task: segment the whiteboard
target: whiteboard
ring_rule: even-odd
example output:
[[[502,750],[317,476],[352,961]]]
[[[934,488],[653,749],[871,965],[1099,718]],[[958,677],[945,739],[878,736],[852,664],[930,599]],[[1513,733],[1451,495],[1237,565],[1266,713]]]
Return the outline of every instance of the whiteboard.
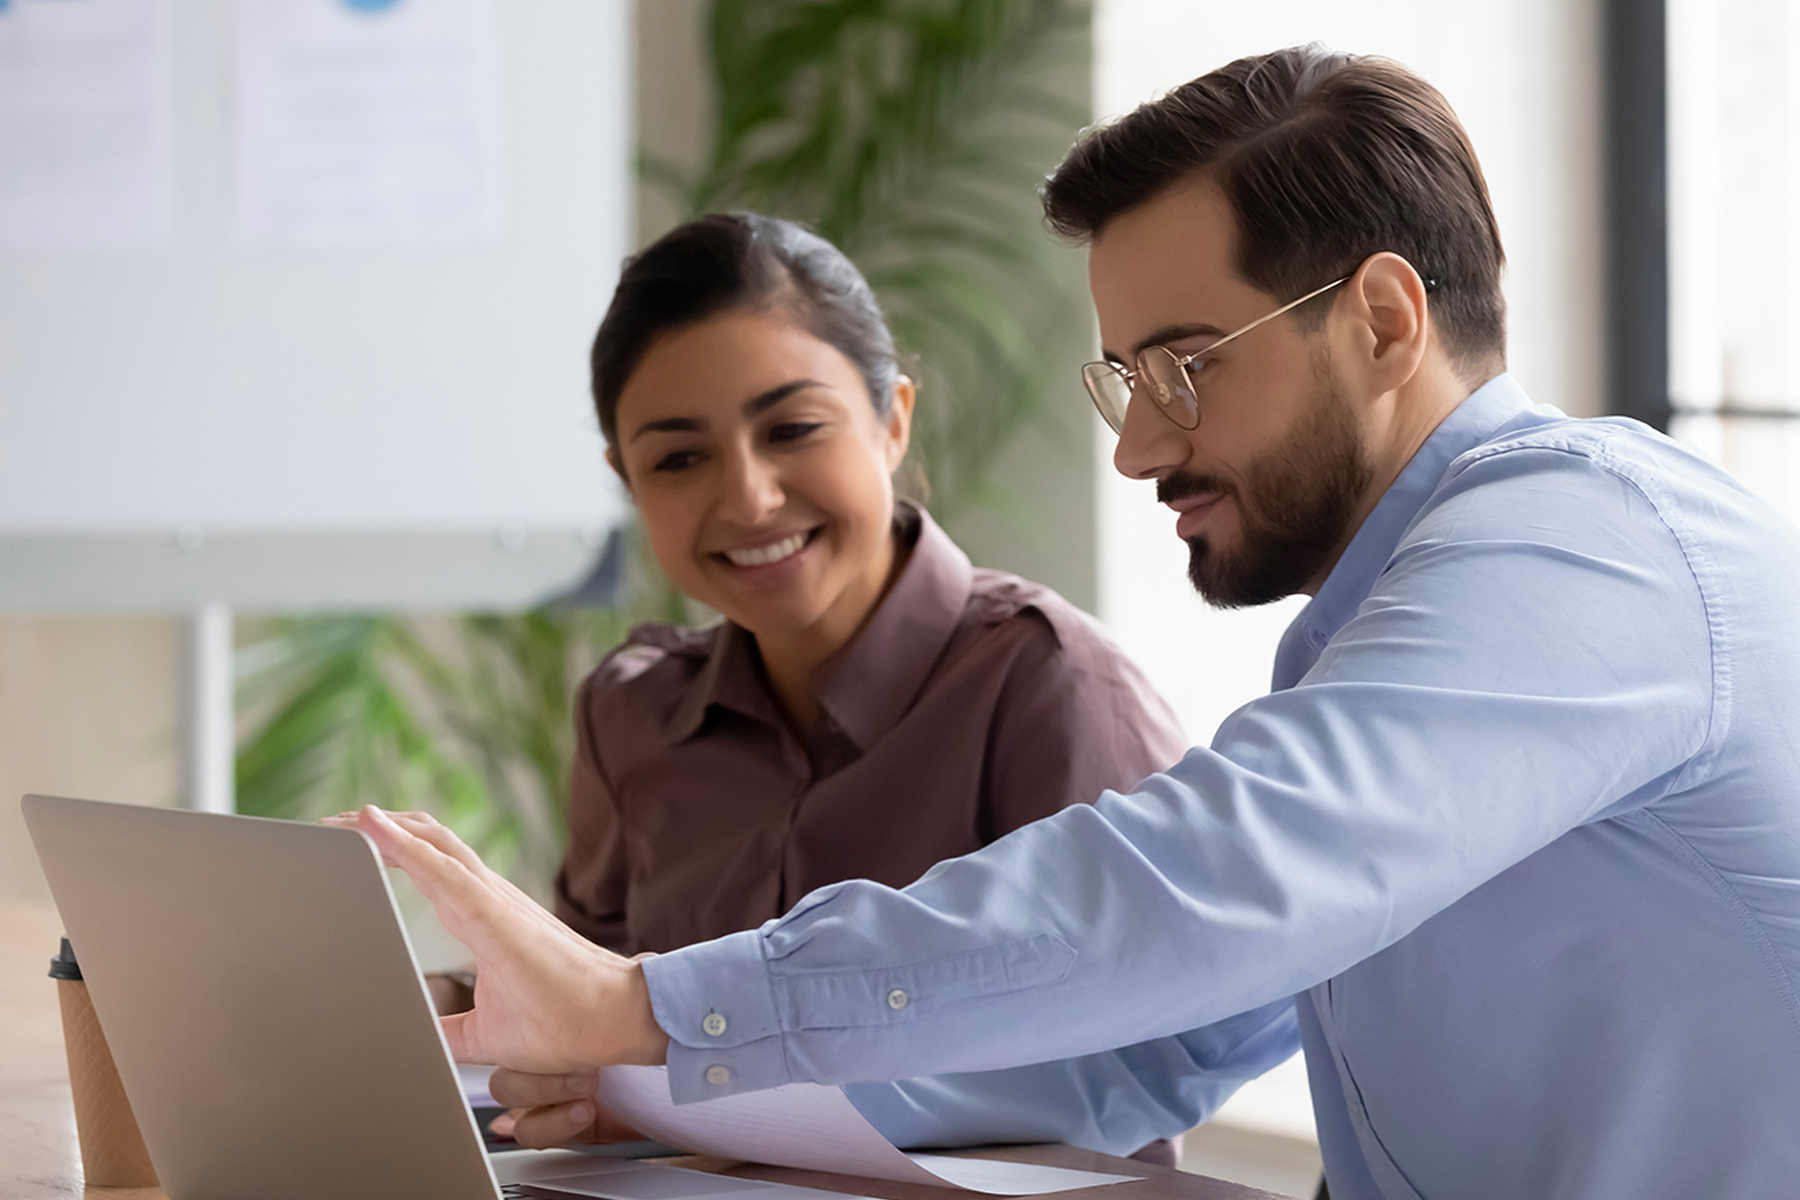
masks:
[[[235,225],[231,4],[225,0],[181,0],[170,7],[174,204],[171,236],[151,248],[0,254],[0,563],[32,561],[44,607],[65,607],[73,586],[57,563],[93,573],[96,555],[61,552],[74,539],[125,547],[166,549],[171,569],[195,575],[195,599],[232,599],[230,580],[196,571],[207,546],[307,537],[313,602],[329,597],[330,541],[419,536],[418,547],[494,538],[495,595],[515,598],[522,584],[504,579],[508,561],[533,561],[530,588],[577,570],[623,513],[587,396],[587,350],[628,249],[632,224],[629,15],[626,0],[506,0],[493,4],[493,69],[502,155],[499,231],[492,238],[461,243],[298,248],[249,243]],[[377,596],[366,548],[355,550],[358,602]],[[130,607],[131,582],[117,580],[89,606]],[[516,552],[532,543],[567,548],[563,567]],[[32,608],[32,587],[14,577],[0,604]],[[428,591],[417,555],[406,560],[409,601]],[[162,581],[156,606],[183,589]]]

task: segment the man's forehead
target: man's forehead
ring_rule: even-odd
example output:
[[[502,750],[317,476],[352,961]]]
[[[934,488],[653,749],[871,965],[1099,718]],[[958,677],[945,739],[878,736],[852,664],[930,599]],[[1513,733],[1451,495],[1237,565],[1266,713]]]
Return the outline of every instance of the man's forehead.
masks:
[[[1203,323],[1230,315],[1254,289],[1237,277],[1233,256],[1235,224],[1223,192],[1208,179],[1174,186],[1110,221],[1093,240],[1089,252],[1090,286],[1106,350],[1127,357],[1142,337],[1170,325]]]

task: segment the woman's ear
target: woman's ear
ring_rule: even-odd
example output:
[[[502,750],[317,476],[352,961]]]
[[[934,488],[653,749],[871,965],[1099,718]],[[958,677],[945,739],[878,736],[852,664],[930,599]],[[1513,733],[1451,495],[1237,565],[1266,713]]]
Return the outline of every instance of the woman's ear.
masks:
[[[909,376],[901,374],[896,377],[891,394],[890,409],[885,422],[887,468],[890,474],[897,469],[904,458],[910,443],[910,431],[916,396],[916,386]]]

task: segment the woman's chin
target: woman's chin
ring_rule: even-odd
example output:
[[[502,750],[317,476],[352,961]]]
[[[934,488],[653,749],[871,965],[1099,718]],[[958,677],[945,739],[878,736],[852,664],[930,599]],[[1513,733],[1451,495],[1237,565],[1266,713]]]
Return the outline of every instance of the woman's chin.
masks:
[[[817,581],[796,570],[783,575],[760,574],[746,578],[734,575],[713,588],[710,596],[698,598],[753,634],[778,637],[791,636],[816,624],[829,605],[818,593]]]

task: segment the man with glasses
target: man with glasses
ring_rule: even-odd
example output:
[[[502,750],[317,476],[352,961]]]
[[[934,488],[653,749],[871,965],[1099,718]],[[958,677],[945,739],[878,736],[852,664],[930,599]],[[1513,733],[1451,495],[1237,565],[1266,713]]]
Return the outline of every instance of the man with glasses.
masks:
[[[500,1073],[494,1090],[540,1108],[518,1126],[532,1140],[553,1141],[597,1119],[581,1069],[616,1061],[665,1062],[682,1102],[802,1080],[839,1082],[884,1132],[909,1145],[1056,1138],[1119,1152],[1186,1127],[1235,1082],[1305,1045],[1328,1180],[1336,1197],[1764,1197],[1790,1193],[1800,1170],[1800,533],[1723,474],[1671,441],[1627,420],[1576,421],[1530,403],[1505,371],[1501,244],[1474,151],[1442,96],[1395,64],[1301,48],[1233,63],[1084,136],[1046,186],[1051,225],[1086,243],[1105,356],[1084,372],[1126,475],[1155,480],[1204,597],[1225,607],[1311,594],[1278,650],[1273,693],[1245,707],[1165,774],[1027,827],[898,891],[856,881],[816,892],[780,922],[634,965],[561,935],[429,820],[364,814],[364,826],[420,883],[483,964],[475,1012],[448,1025],[451,1046],[476,1059],[573,1077]]]

